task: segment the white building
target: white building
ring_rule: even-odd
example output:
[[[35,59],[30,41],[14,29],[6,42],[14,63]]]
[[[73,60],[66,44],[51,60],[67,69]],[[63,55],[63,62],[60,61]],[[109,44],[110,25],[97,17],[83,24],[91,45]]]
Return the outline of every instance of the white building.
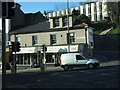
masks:
[[[107,18],[108,16],[107,8],[106,1],[104,0],[101,2],[91,2],[84,4],[86,5],[77,6],[79,7],[69,8],[69,13],[71,16],[73,9],[81,11],[80,12],[80,14],[84,14],[90,18],[92,20],[90,21],[95,21],[104,20],[106,16]],[[58,13],[59,12],[60,14],[59,15],[67,15],[67,9],[59,11],[56,12],[57,11],[48,14],[48,17],[54,17],[58,16],[57,12]]]

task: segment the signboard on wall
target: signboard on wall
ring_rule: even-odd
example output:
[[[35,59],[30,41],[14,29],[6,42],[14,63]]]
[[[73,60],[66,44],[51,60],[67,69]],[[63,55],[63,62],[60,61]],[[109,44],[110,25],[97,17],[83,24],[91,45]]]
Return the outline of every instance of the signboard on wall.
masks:
[[[87,28],[87,40],[88,48],[89,48],[93,49],[94,47],[93,34],[93,29],[91,28]]]
[[[47,46],[47,52],[45,53],[54,53],[63,52],[67,52],[68,48],[68,46]],[[70,45],[70,52],[77,52],[78,50],[78,45]]]
[[[20,54],[27,53],[36,53],[36,51],[35,47],[26,47],[24,48],[20,48],[20,51],[18,52],[16,52],[16,54]],[[13,53],[14,55],[14,52]]]

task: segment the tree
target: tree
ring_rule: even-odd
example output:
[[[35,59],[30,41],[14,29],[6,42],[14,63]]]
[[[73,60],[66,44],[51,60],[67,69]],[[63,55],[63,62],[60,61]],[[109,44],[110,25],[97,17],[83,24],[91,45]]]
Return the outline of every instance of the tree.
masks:
[[[72,13],[75,17],[76,16],[80,15],[80,11],[78,10],[73,9]]]
[[[90,20],[89,17],[84,14],[80,14],[80,11],[78,10],[73,9],[72,14],[75,20],[74,23],[75,24],[85,23],[89,25],[90,24]]]
[[[81,14],[77,16],[78,20],[82,22],[82,23],[86,23],[86,24],[90,25],[90,21],[89,17],[84,14]]]
[[[120,27],[120,1],[118,2],[109,2],[105,3],[107,4],[107,9],[109,17],[110,15],[110,20],[114,23],[115,23],[117,27]]]

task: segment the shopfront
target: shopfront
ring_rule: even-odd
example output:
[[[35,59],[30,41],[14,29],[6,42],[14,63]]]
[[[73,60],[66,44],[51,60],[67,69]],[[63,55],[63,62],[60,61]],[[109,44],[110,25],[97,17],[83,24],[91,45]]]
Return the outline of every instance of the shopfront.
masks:
[[[25,48],[21,48],[21,51],[16,53],[17,54],[16,57],[16,61],[17,65],[30,65],[30,67],[33,63],[34,62],[36,64],[40,64],[42,59],[43,59],[43,52],[39,50],[41,50],[40,48],[42,47],[23,47]],[[59,65],[60,63],[60,55],[63,53],[67,53],[68,51],[68,47],[67,45],[65,46],[47,46],[46,57],[45,56],[46,60],[45,64],[52,64]],[[79,49],[79,45],[70,45],[70,52],[77,52],[79,51],[78,47]]]
[[[19,65],[32,65],[33,62],[37,63],[38,59],[37,61],[37,52],[36,47],[23,47],[25,48],[20,48],[20,52],[16,52],[16,64]],[[13,52],[13,54],[14,54],[14,53]]]
[[[52,64],[59,65],[60,63],[60,57],[62,53],[67,53],[68,51],[68,46],[67,45],[65,46],[47,46],[46,57],[46,64]],[[78,52],[78,45],[71,45],[70,48],[70,52]]]

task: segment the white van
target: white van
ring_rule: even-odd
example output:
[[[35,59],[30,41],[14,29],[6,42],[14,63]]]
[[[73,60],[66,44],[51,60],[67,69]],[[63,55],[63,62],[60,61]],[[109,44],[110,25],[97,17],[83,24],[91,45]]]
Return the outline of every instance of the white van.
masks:
[[[100,65],[98,60],[94,59],[89,59],[84,57],[82,54],[78,53],[67,53],[65,54],[61,54],[60,61],[60,66],[66,71],[75,67],[82,66],[86,66],[91,69],[98,67]]]

